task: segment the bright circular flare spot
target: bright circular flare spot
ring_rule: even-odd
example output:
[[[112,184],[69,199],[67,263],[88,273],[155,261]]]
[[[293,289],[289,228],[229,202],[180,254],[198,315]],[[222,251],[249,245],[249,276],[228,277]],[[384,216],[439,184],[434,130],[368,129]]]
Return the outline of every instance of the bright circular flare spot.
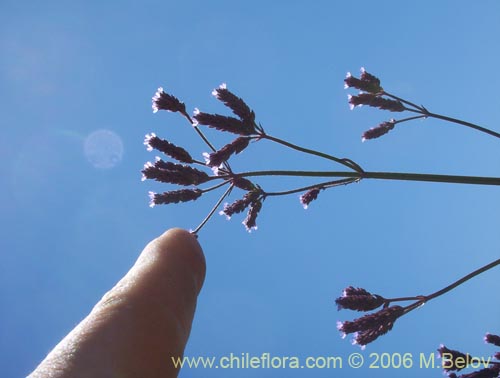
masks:
[[[85,138],[84,145],[84,153],[88,161],[95,167],[101,169],[110,169],[117,165],[121,160],[123,156],[124,148],[122,140],[117,134],[109,130],[101,129],[93,132]]]

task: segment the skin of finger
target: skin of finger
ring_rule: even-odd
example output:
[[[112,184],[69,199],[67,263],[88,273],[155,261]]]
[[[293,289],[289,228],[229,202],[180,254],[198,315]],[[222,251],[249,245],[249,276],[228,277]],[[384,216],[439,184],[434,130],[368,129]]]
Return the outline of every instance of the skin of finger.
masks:
[[[205,277],[205,260],[202,250],[194,236],[184,230],[173,228],[148,244],[130,271],[96,305],[89,315],[72,331],[65,337],[29,377],[34,378],[61,377],[104,377],[137,378],[176,377],[178,372],[172,360],[182,356],[190,332],[198,295]]]

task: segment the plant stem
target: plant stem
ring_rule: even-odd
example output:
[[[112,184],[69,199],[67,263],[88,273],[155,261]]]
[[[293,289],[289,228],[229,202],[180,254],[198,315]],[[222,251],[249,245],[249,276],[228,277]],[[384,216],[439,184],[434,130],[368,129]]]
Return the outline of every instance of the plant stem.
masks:
[[[388,93],[384,91],[383,94],[394,99],[411,106],[416,109],[406,109],[409,111],[419,113],[427,117],[430,117],[466,126],[479,131],[493,136],[500,139],[500,133],[494,131],[476,124],[450,117],[430,112],[425,108],[423,106],[419,106],[392,94]]]
[[[429,117],[435,118],[462,125],[469,127],[482,132],[493,136],[497,138],[500,138],[500,133],[498,133],[494,131],[480,126],[475,124],[457,119],[451,117],[445,116],[438,114],[429,112],[425,112],[425,114]]]
[[[500,177],[461,176],[457,175],[423,174],[394,172],[361,172],[339,171],[302,171],[280,170],[270,170],[268,171],[252,171],[239,173],[233,176],[244,177],[267,176],[284,176],[307,177],[338,177],[362,179],[373,179],[390,180],[411,181],[449,183],[464,184],[489,185],[500,186]],[[231,178],[227,175],[214,176],[213,179],[219,178],[224,179]]]
[[[235,185],[230,185],[228,189],[225,192],[220,198],[209,213],[201,223],[196,228],[196,229],[191,232],[192,234],[196,235],[199,230],[204,226],[213,215],[218,208],[222,202],[230,193],[234,186]]]
[[[411,102],[394,95],[389,93],[385,91],[383,91],[382,94],[392,98],[403,103],[411,106],[423,112],[425,111],[425,108],[421,106],[419,106]],[[411,109],[406,109],[409,110]]]
[[[261,134],[261,138],[270,140],[288,147],[296,150],[302,152],[324,158],[330,160],[334,161],[347,167],[354,170],[359,171],[359,167],[356,163],[352,164],[349,160],[338,158],[331,155],[314,150],[302,147],[272,136],[267,134]]]
[[[226,180],[222,182],[206,189],[204,189],[203,188],[202,193],[206,193],[216,189],[229,183],[231,182],[228,180]]]
[[[500,264],[500,259],[498,259],[472,272],[453,283],[446,287],[440,290],[425,297],[425,302],[435,298],[440,296],[446,293],[467,281],[476,276]]]
[[[415,299],[419,299],[418,301],[406,307],[405,308],[405,313],[409,312],[431,300],[440,296],[452,290],[457,287],[476,276],[481,274],[488,270],[489,270],[498,265],[500,265],[500,258],[470,273],[451,284],[442,289],[431,294],[426,296],[415,297]],[[412,300],[409,297],[408,300]]]
[[[325,182],[313,185],[303,187],[291,190],[278,192],[266,192],[264,196],[274,196],[287,195],[306,191],[314,188],[323,189],[341,185],[346,185],[358,181],[358,179],[348,178],[338,180]]]

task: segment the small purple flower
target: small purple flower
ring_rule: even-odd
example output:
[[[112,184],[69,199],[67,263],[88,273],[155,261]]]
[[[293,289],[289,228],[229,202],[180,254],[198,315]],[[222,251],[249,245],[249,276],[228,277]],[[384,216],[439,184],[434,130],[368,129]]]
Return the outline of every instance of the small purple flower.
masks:
[[[223,210],[218,213],[221,215],[225,215],[228,220],[235,214],[238,213],[243,212],[249,205],[258,200],[263,191],[256,189],[246,193],[243,198],[236,201],[230,204],[225,203]]]
[[[219,150],[212,153],[210,153],[207,164],[213,167],[219,167],[223,162],[228,160],[232,154],[237,154],[243,151],[249,144],[251,138],[247,137],[239,137],[228,144],[224,146]]]
[[[456,350],[451,350],[444,345],[442,343],[438,349],[439,356],[443,359],[442,368],[446,371],[459,371],[466,367],[471,361],[471,357],[469,354],[465,354],[461,352]]]
[[[257,226],[256,221],[258,214],[260,211],[262,207],[262,200],[258,200],[252,203],[251,203],[247,216],[243,222],[242,222],[248,232],[250,232],[253,230],[257,230]]]
[[[487,333],[484,338],[484,341],[487,343],[492,344],[496,346],[500,346],[500,336],[488,333]]]
[[[383,92],[383,88],[380,85],[380,80],[376,77],[369,73],[362,67],[361,70],[361,79],[355,78],[357,77],[352,76],[350,72],[348,72],[346,77],[344,81],[344,89],[351,88],[355,88],[367,92],[374,94],[378,94]]]
[[[237,187],[244,190],[248,191],[252,191],[256,189],[256,186],[249,180],[245,178],[241,177],[236,177],[231,180],[231,182],[232,184]]]
[[[369,93],[376,94],[383,92],[383,88],[380,85],[380,80],[373,75],[368,73],[364,68],[361,68],[361,79],[352,76],[350,72],[348,72],[345,80],[344,81],[344,88],[346,89],[352,87]]]
[[[348,95],[348,101],[350,105],[351,110],[358,106],[367,105],[372,107],[376,107],[383,110],[388,110],[394,112],[401,112],[406,110],[403,104],[399,101],[389,99],[378,96],[371,93],[361,93],[355,96]]]
[[[202,190],[198,189],[180,189],[182,190],[170,191],[162,193],[149,192],[150,202],[150,207],[160,204],[166,204],[184,202],[196,200],[198,198],[203,194]]]
[[[346,321],[342,323],[337,327],[340,332],[345,334],[355,333],[353,344],[357,344],[364,348],[368,344],[372,342],[392,329],[396,320],[406,312],[402,306],[391,306],[374,313],[366,315],[353,321]]]
[[[211,179],[206,173],[194,168],[184,165],[167,162],[160,159],[153,164],[149,162],[145,164],[144,168],[142,171],[143,175],[143,179],[154,179],[160,182],[189,186],[187,185],[198,185]]]
[[[213,95],[231,109],[235,115],[237,115],[247,126],[253,127],[255,120],[255,114],[241,98],[235,95],[227,89],[225,82],[217,88],[212,91],[212,96]]]
[[[376,127],[370,129],[364,132],[362,136],[362,141],[373,139],[380,137],[386,134],[391,130],[392,130],[397,122],[393,119],[389,121],[383,122],[381,123]]]
[[[199,124],[207,126],[222,131],[229,132],[240,135],[251,135],[256,133],[254,126],[250,126],[244,123],[242,120],[217,114],[210,114],[202,112],[195,108],[193,119],[193,125],[197,126]]]
[[[166,110],[172,112],[179,112],[184,115],[186,114],[185,104],[176,98],[176,97],[166,93],[160,86],[152,99],[152,107],[154,114],[159,110]]]
[[[300,201],[303,206],[304,209],[307,209],[310,203],[314,200],[316,200],[319,193],[321,189],[319,188],[314,188],[307,191],[307,192],[300,196]]]
[[[147,151],[151,151],[155,149],[181,162],[188,163],[193,163],[193,160],[189,153],[184,149],[175,145],[164,139],[158,137],[153,133],[145,135],[144,143],[147,147]]]
[[[343,309],[347,309],[359,311],[370,311],[375,309],[379,307],[385,303],[385,299],[381,295],[372,294],[364,289],[360,288],[356,288],[349,286],[343,291],[343,295],[335,300],[339,310]]]

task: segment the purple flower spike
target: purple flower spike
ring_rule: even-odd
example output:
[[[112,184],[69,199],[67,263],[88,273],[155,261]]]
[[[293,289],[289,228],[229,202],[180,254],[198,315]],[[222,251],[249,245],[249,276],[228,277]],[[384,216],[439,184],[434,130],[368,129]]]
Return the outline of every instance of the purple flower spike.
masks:
[[[356,288],[349,286],[344,290],[343,295],[335,300],[339,310],[343,309],[347,309],[359,311],[370,311],[375,309],[379,307],[384,304],[385,300],[381,295],[372,294],[364,289],[360,288]]]
[[[185,104],[176,98],[176,97],[166,93],[160,86],[152,99],[152,108],[154,113],[160,110],[164,110],[172,112],[179,112],[184,115],[186,114]]]
[[[391,130],[392,130],[397,122],[393,119],[389,121],[383,122],[381,123],[376,127],[370,129],[364,132],[362,136],[362,140],[363,142],[367,140],[374,139],[378,138],[386,134]]]

